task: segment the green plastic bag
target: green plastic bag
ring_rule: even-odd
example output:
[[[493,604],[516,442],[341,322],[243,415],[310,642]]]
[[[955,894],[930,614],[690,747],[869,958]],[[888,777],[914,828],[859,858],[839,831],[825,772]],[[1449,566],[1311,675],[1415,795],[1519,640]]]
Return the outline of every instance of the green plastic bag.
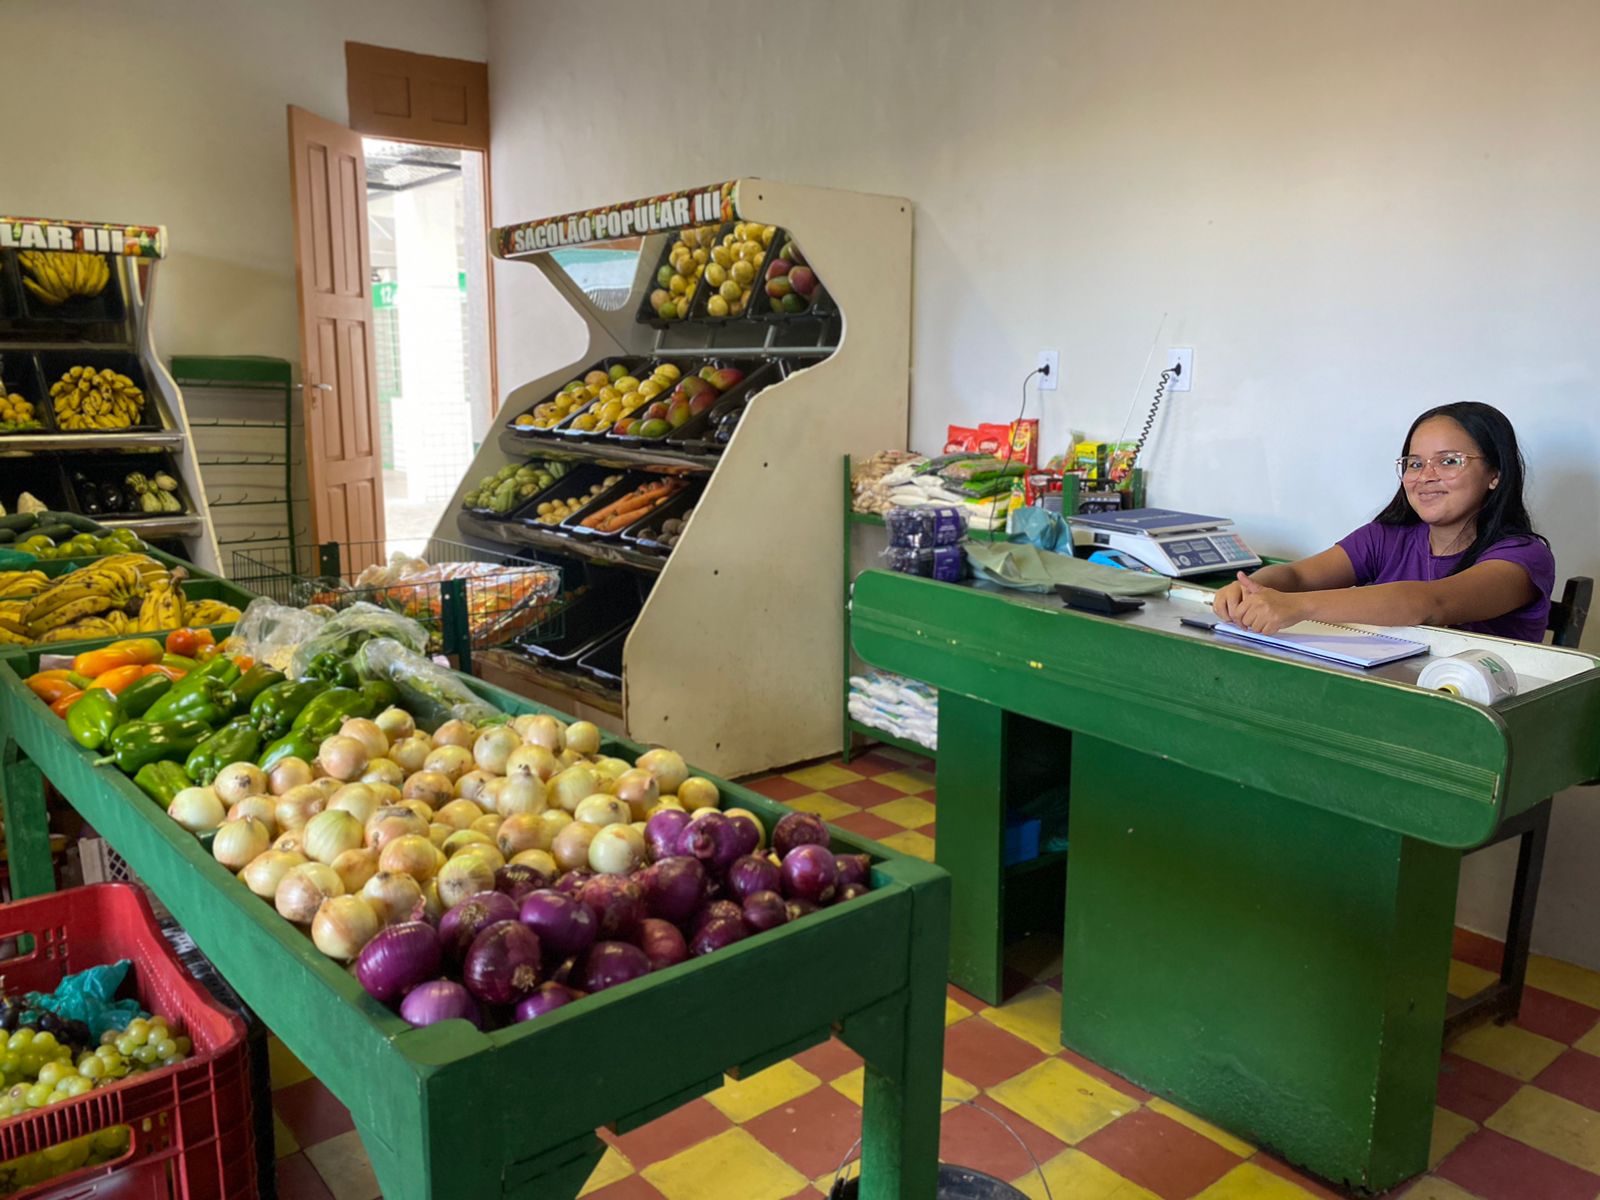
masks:
[[[136,1000],[114,998],[126,979],[131,963],[128,959],[112,964],[98,966],[64,977],[53,994],[28,993],[23,999],[27,1010],[48,1010],[64,1020],[78,1020],[87,1024],[96,1043],[107,1030],[122,1030],[131,1021],[148,1016]]]

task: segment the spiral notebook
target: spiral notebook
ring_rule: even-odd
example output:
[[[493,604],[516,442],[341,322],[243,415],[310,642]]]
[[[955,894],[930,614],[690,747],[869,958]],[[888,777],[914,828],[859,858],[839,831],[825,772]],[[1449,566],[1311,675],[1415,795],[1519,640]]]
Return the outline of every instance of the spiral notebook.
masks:
[[[1300,622],[1273,634],[1258,633],[1229,622],[1193,620],[1188,623],[1202,624],[1220,634],[1325,660],[1363,668],[1369,668],[1429,653],[1428,644],[1340,625],[1313,621]]]

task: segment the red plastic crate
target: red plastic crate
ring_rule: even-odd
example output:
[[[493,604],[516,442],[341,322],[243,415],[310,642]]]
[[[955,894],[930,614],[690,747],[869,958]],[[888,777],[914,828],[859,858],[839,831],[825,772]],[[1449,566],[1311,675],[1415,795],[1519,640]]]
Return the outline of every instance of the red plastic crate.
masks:
[[[220,1007],[184,969],[162,935],[142,891],[128,884],[100,884],[0,905],[0,939],[32,934],[35,942],[31,954],[0,963],[7,990],[51,992],[65,975],[124,959],[132,960],[132,982],[142,1006],[181,1025],[195,1048],[183,1064],[140,1075],[52,1107],[0,1121],[0,1163],[87,1135],[124,1126],[131,1128],[131,1148],[117,1161],[63,1175],[10,1194],[13,1200],[254,1200],[257,1194],[245,1025]]]

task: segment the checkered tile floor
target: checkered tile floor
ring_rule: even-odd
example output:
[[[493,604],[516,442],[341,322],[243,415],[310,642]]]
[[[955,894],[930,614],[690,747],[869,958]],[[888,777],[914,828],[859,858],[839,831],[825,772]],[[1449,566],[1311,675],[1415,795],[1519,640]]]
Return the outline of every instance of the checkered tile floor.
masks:
[[[1044,1195],[1027,1155],[1040,1161],[1056,1200],[1289,1200],[1338,1195],[1282,1163],[1059,1046],[1060,940],[1020,942],[1007,957],[1016,994],[995,1009],[952,987],[947,1000],[945,1096],[975,1103],[998,1116],[1022,1138],[1026,1152],[984,1115],[965,1105],[946,1104],[940,1157],[1012,1181],[1032,1198]],[[1481,1027],[1456,1040],[1442,1058],[1429,1173],[1390,1194],[1397,1200],[1595,1200],[1600,1197],[1600,973],[1536,957],[1521,1017],[1514,1025]],[[595,1200],[768,1200],[825,1195],[837,1166],[859,1134],[862,1068],[854,1052],[833,1040],[754,1076],[725,1086],[630,1134],[613,1139],[585,1194]],[[755,790],[913,854],[931,857],[935,827],[932,764],[894,750],[880,750],[850,762],[815,765],[758,781]],[[273,1067],[280,1196],[285,1200],[372,1200],[379,1192],[346,1110],[276,1042]],[[1457,937],[1449,987],[1454,994],[1471,994],[1498,970],[1499,944],[1463,931]]]

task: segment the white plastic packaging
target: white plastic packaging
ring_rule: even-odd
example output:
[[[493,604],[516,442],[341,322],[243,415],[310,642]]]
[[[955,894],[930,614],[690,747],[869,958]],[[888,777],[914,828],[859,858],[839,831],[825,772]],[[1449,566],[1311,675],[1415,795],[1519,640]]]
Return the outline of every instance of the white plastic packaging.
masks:
[[[1491,705],[1515,695],[1518,689],[1518,681],[1514,670],[1502,657],[1486,650],[1471,650],[1454,655],[1430,660],[1421,671],[1417,684],[1425,689],[1446,691],[1483,705]]]

